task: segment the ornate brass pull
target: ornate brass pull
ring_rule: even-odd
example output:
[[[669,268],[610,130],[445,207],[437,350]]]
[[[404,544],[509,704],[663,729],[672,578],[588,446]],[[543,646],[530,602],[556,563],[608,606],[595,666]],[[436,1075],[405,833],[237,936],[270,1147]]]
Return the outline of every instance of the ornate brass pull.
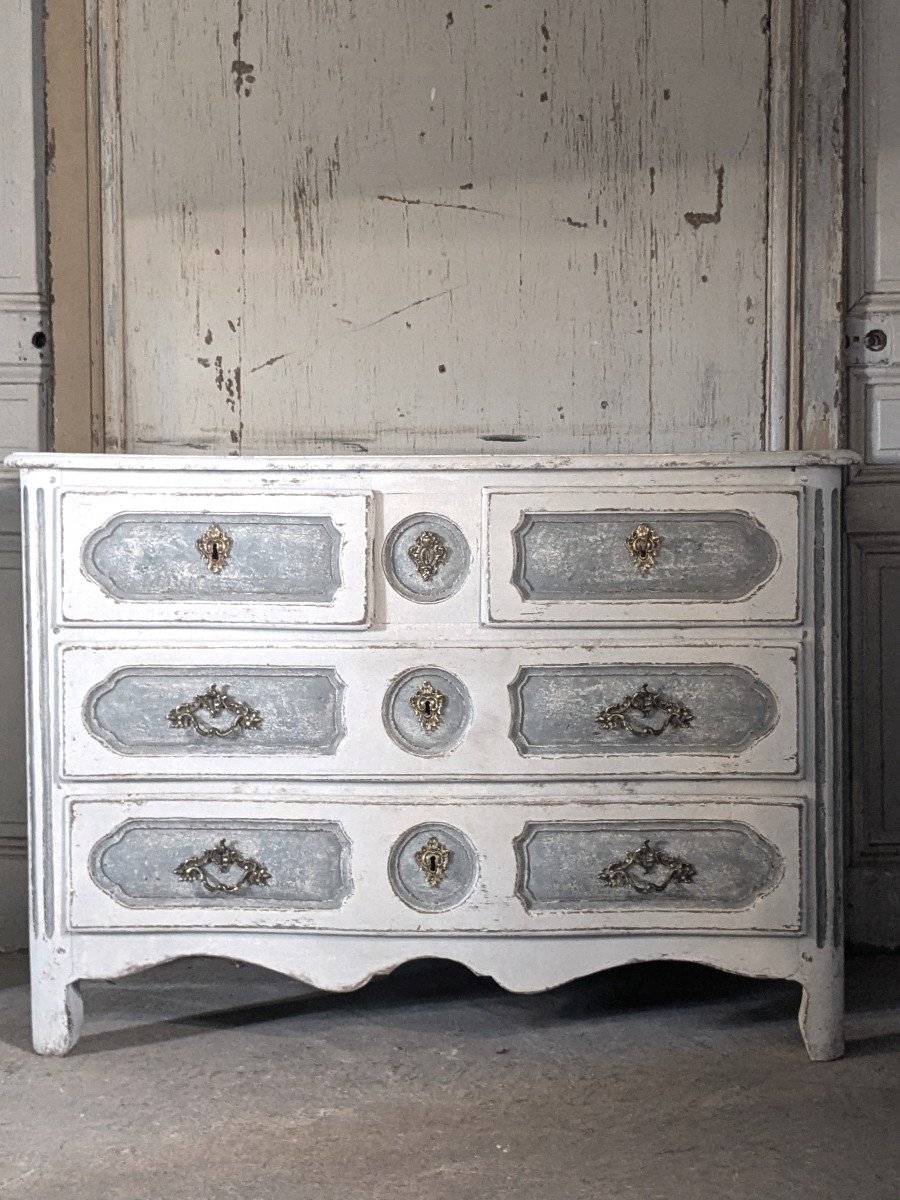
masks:
[[[625,540],[625,544],[631,555],[639,572],[645,573],[651,569],[662,544],[662,540],[653,530],[649,524],[641,523],[636,528],[630,537]]]
[[[410,699],[410,705],[418,718],[423,729],[427,732],[434,732],[440,724],[446,697],[438,691],[431,683],[426,681]]]
[[[233,545],[232,539],[216,524],[212,524],[204,534],[196,541],[196,546],[210,571],[217,574],[221,572],[227,564],[228,558]]]
[[[415,855],[415,861],[425,875],[429,886],[438,887],[444,879],[453,857],[453,852],[432,835]]]
[[[214,893],[237,893],[244,887],[268,885],[272,875],[265,866],[255,859],[245,858],[223,838],[214,847],[187,859],[176,867],[174,873],[185,882],[200,882],[207,891]],[[231,885],[206,870],[211,864],[227,875],[234,865],[242,871],[241,877]]]
[[[629,887],[642,894],[664,892],[672,882],[689,883],[695,878],[696,870],[693,865],[677,857],[669,856],[658,848],[651,847],[649,840],[645,839],[639,848],[628,852],[624,858],[613,862],[599,873],[599,880],[608,887]],[[660,883],[648,878],[636,877],[632,868],[640,868],[645,877],[661,867],[667,871],[666,876]]]
[[[436,533],[427,530],[421,534],[409,550],[409,554],[423,580],[430,582],[449,555],[443,539]]]
[[[233,736],[240,730],[251,730],[261,727],[262,715],[246,703],[235,699],[227,694],[227,687],[220,688],[213,684],[206,693],[197,695],[190,701],[178,705],[168,713],[168,719],[175,728],[193,728],[200,736],[224,738]],[[212,718],[219,717],[224,710],[234,717],[229,725],[222,727],[209,724],[198,715],[204,710]]]
[[[692,711],[676,700],[669,700],[651,690],[646,682],[635,694],[624,697],[622,701],[601,710],[596,719],[601,730],[610,730],[621,727],[640,737],[659,736],[668,728],[688,727],[693,719]],[[665,718],[661,725],[639,724],[630,716],[632,712],[638,713],[645,719],[656,713],[665,713]]]

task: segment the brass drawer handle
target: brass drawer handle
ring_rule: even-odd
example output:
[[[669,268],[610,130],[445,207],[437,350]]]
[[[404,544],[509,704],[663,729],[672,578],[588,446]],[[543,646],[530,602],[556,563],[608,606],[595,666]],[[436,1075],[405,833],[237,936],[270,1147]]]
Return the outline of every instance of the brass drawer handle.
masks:
[[[234,699],[227,692],[227,687],[220,688],[213,684],[206,693],[197,695],[192,700],[178,705],[168,713],[168,719],[175,728],[193,728],[200,736],[224,738],[233,736],[240,730],[252,730],[262,726],[262,715],[245,702]],[[203,710],[215,719],[225,710],[234,717],[228,726],[221,727],[210,724],[199,716]]]
[[[639,848],[627,853],[624,859],[614,861],[599,873],[599,880],[608,887],[629,887],[641,894],[664,892],[672,882],[690,883],[696,875],[696,867],[678,857],[668,855],[659,849],[651,847],[649,840],[645,839]],[[646,877],[658,868],[665,868],[669,874],[658,884],[651,879],[635,876],[633,868],[639,868]]]
[[[420,575],[425,582],[430,582],[448,556],[446,544],[437,533],[430,531],[425,531],[417,539],[408,552]]]
[[[651,569],[662,544],[662,540],[648,524],[640,523],[630,537],[625,540],[625,544],[630,553],[639,572],[645,573]]]
[[[441,723],[446,697],[437,690],[430,682],[425,681],[410,699],[410,704],[424,731],[430,733],[436,731]]]
[[[227,564],[228,558],[233,546],[233,540],[216,524],[212,524],[207,530],[197,541],[196,546],[210,571],[217,574],[221,572]]]
[[[440,885],[444,879],[453,857],[453,852],[432,835],[414,856],[416,863],[424,873],[429,886],[436,887]]]
[[[200,882],[208,892],[235,894],[245,887],[268,885],[271,878],[269,870],[257,860],[243,857],[233,845],[228,845],[223,837],[214,847],[187,859],[175,868],[174,875],[187,882]],[[228,884],[206,870],[211,864],[227,874],[234,865],[242,871],[241,877],[234,884]]]
[[[652,692],[645,682],[636,693],[625,697],[618,703],[601,710],[596,719],[601,731],[623,728],[640,737],[659,736],[668,728],[677,728],[690,726],[693,720],[693,712],[676,700],[667,699],[658,693]],[[645,719],[657,713],[666,714],[662,725],[643,724],[635,722],[630,713],[637,713]]]

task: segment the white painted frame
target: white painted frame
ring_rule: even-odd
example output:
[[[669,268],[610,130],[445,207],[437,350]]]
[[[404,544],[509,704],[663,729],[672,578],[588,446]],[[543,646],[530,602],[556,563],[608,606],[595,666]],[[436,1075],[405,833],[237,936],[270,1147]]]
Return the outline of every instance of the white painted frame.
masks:
[[[62,519],[67,532],[62,544],[62,577],[63,599],[58,619],[65,622],[155,625],[211,623],[222,626],[251,624],[262,622],[304,626],[366,626],[370,619],[371,561],[370,549],[371,493],[287,491],[262,495],[256,491],[224,490],[201,492],[183,489],[173,492],[71,490],[64,495]],[[82,556],[86,541],[116,516],[128,514],[196,516],[199,537],[210,523],[233,516],[328,516],[340,538],[340,582],[331,603],[273,603],[264,599],[216,603],[211,600],[150,601],[130,600],[111,595],[85,567]],[[219,577],[227,586],[227,566]],[[239,546],[232,547],[232,558],[241,551]]]
[[[609,624],[727,624],[758,621],[792,624],[800,620],[799,540],[801,535],[801,514],[798,490],[755,492],[691,490],[687,492],[633,489],[629,493],[553,488],[524,492],[487,488],[484,503],[484,539],[487,549],[483,564],[483,620],[489,624],[539,625],[587,627]],[[656,514],[723,512],[744,513],[771,535],[779,555],[772,573],[745,596],[732,601],[662,600],[630,598],[624,601],[533,600],[523,597],[513,583],[515,546],[512,535],[526,513],[615,512],[628,511],[652,519]],[[621,554],[629,555],[623,544]]]

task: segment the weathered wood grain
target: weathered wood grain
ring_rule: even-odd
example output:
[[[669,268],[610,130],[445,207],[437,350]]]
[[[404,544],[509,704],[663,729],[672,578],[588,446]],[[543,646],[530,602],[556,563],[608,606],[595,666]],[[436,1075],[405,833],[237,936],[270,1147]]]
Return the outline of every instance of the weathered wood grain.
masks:
[[[769,55],[766,0],[688,0],[518,2],[383,0],[361,6],[350,0],[215,0],[189,12],[165,0],[119,0],[126,442],[129,450],[284,450],[473,451],[503,447],[552,452],[759,448],[765,411]]]
[[[242,321],[247,299],[243,282],[244,256],[240,117],[231,67],[238,54],[233,40],[236,23],[234,0],[206,0],[201,9],[181,4],[127,1],[118,5],[119,90],[122,170],[121,186],[123,291],[121,342],[124,349],[125,436],[127,449],[159,451],[174,447],[226,452],[240,446]]]

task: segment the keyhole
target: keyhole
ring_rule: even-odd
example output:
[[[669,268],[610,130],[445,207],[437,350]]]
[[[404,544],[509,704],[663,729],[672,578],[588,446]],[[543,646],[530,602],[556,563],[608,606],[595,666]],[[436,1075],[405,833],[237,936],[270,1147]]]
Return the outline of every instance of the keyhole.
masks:
[[[219,559],[219,550],[217,542],[213,542],[212,546],[212,550],[211,554],[212,560],[217,562]]]
[[[428,860],[429,864],[429,869],[431,873],[436,873],[437,869],[437,859],[435,854],[430,855]]]

